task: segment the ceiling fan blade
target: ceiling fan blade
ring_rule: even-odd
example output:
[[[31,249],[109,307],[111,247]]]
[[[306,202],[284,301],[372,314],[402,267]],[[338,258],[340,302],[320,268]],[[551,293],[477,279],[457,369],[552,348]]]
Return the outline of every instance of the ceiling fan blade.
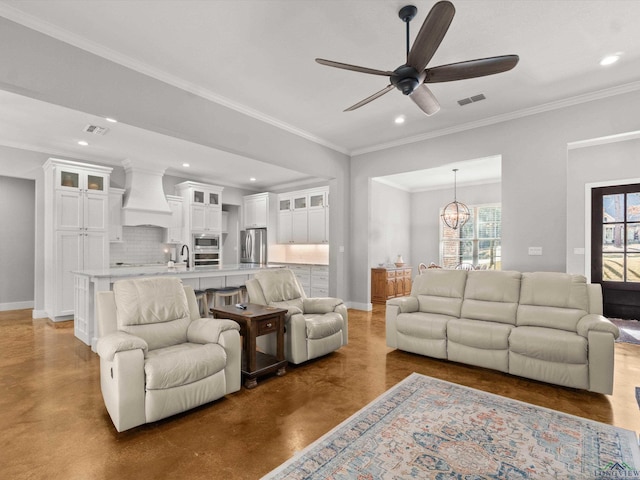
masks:
[[[390,71],[384,71],[363,67],[342,63],[324,59],[316,58],[315,61],[320,64],[337,68],[364,73],[376,75],[386,76],[390,76],[394,73]]]
[[[428,63],[431,59],[442,41],[450,25],[455,13],[455,9],[452,3],[448,1],[440,1],[432,8],[424,22],[418,34],[408,55],[407,64],[420,72],[425,69]]]
[[[409,97],[412,99],[425,114],[430,116],[436,113],[440,110],[440,105],[436,98],[430,90],[425,84],[422,84],[417,87]]]
[[[518,55],[506,55],[460,62],[431,68],[425,70],[426,75],[424,83],[430,83],[445,82],[485,76],[504,72],[510,70],[516,66],[519,60]]]
[[[344,110],[343,112],[352,111],[378,98],[387,93],[395,88],[391,83],[390,85],[359,102]]]

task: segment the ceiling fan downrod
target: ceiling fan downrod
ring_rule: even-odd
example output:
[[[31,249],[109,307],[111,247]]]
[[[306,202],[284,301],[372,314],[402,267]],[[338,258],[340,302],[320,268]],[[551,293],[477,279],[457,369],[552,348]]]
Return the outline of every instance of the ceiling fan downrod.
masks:
[[[410,47],[410,21],[414,18],[417,13],[417,7],[410,5],[406,5],[400,9],[398,14],[402,21],[406,23],[406,52],[407,60],[409,55]]]

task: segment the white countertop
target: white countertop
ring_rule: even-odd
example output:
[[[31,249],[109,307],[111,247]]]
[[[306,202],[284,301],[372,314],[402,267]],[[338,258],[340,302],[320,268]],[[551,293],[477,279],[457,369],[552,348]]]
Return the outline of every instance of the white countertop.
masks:
[[[112,266],[102,269],[91,269],[71,272],[78,275],[85,275],[93,278],[116,277],[126,277],[158,275],[174,275],[184,277],[221,276],[235,274],[245,274],[254,273],[260,270],[271,268],[281,268],[281,266],[274,264],[230,264],[215,266],[203,266],[193,267],[189,269],[181,265],[174,267],[170,267],[158,264],[159,265],[132,265]]]

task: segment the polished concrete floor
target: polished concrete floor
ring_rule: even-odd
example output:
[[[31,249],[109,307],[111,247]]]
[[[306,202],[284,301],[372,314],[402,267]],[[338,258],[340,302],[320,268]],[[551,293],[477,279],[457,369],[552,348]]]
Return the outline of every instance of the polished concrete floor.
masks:
[[[115,430],[103,405],[99,385],[99,359],[89,348],[74,337],[71,322],[55,325],[45,320],[31,320],[31,310],[0,312],[0,479],[120,479],[138,478],[208,479],[259,478],[328,431],[414,371],[438,378],[640,432],[640,412],[634,396],[635,386],[640,384],[640,345],[616,344],[615,394],[608,396],[549,385],[490,371],[392,350],[385,346],[384,307],[376,307],[373,312],[350,311],[349,345],[328,356],[301,366],[291,366],[286,376],[263,379],[254,390],[244,390],[190,412],[119,434]]]

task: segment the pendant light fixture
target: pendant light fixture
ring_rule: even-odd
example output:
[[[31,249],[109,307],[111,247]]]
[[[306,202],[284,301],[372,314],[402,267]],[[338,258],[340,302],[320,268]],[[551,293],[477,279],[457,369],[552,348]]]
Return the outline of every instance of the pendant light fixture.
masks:
[[[466,223],[470,216],[469,208],[464,204],[456,200],[456,192],[457,186],[456,182],[458,169],[453,169],[454,175],[454,201],[445,206],[441,215],[441,218],[444,224],[450,228],[455,230],[462,227]]]

